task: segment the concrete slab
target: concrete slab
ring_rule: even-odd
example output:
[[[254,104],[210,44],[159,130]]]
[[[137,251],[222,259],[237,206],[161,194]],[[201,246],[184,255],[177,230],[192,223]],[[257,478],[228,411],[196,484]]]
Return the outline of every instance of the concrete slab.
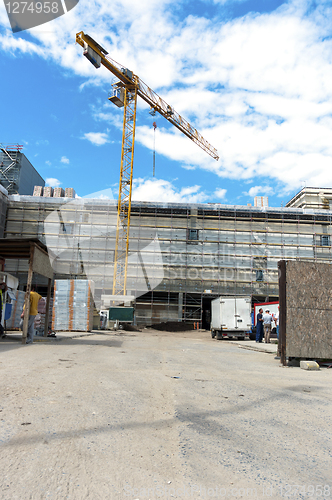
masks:
[[[34,342],[38,343],[45,342],[60,341],[65,339],[69,339],[82,337],[94,335],[102,333],[98,330],[94,330],[90,332],[81,332],[77,331],[73,332],[56,332],[56,337],[44,337],[39,335],[35,335]],[[6,332],[6,337],[1,341],[4,342],[13,341],[17,341],[22,342],[22,336],[21,332],[15,331]]]
[[[248,340],[250,341],[227,341],[229,342],[238,345],[239,348],[244,349],[253,350],[259,352],[263,352],[272,354],[276,355],[277,351],[278,344],[274,343],[274,340],[270,343],[257,343],[254,341]]]

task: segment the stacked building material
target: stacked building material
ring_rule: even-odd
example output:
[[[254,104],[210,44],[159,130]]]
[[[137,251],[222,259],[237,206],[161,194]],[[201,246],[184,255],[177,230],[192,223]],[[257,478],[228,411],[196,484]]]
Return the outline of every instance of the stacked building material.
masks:
[[[53,195],[53,188],[49,186],[45,187],[44,186],[43,197],[52,197]]]
[[[43,196],[43,186],[34,186],[33,196],[35,196],[39,197]]]
[[[38,304],[38,314],[40,317],[39,325],[38,327],[38,331],[42,336],[44,333],[45,322],[46,314],[46,297],[44,300],[40,300]],[[52,324],[52,316],[53,304],[53,300],[51,297],[50,301],[49,312],[49,316],[48,329],[51,330]],[[34,328],[37,328],[36,324]]]
[[[74,189],[72,188],[65,188],[65,197],[71,198],[75,198],[76,193]]]
[[[6,329],[8,330],[19,329],[21,317],[21,314],[23,310],[24,301],[25,297],[25,292],[20,290],[17,290],[15,294],[16,295],[16,299],[13,303],[12,308],[12,313],[10,317],[6,322]]]
[[[56,280],[54,283],[54,296],[52,318],[52,330],[61,331],[69,331],[69,304],[71,293],[71,288],[73,284],[73,280]]]
[[[92,296],[91,282],[87,280],[76,280],[75,285],[73,301],[72,329],[80,331],[90,331],[93,327],[93,320],[94,304]]]
[[[91,331],[93,327],[93,318],[94,304],[92,296],[94,289],[94,285],[92,281],[88,280],[56,280],[54,287],[54,299],[52,321],[52,330],[57,331]]]
[[[60,187],[58,187],[54,188],[53,198],[54,197],[59,198],[64,197],[64,189]]]

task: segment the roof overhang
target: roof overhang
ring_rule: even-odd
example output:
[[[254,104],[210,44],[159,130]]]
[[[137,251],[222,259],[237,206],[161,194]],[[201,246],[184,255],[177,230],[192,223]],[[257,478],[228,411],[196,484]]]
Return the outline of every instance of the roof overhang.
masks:
[[[30,264],[32,263],[32,271],[51,279],[53,278],[53,270],[49,258],[47,246],[37,239],[30,239],[0,238],[0,258],[7,259],[24,259],[29,260]]]

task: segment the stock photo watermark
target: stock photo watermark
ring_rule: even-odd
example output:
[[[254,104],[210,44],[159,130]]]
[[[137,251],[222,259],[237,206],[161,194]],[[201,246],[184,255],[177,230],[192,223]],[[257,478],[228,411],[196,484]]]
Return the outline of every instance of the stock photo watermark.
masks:
[[[110,189],[91,194],[91,198],[78,198],[66,203],[61,204],[47,216],[44,222],[45,242],[47,246],[51,265],[55,272],[64,275],[83,275],[94,283],[93,299],[97,308],[102,309],[102,291],[112,289],[113,285],[117,221],[117,206]],[[163,259],[160,245],[157,234],[150,240],[143,240],[143,244],[137,244],[128,257],[128,274],[127,287],[136,298],[156,288],[164,278],[164,270]],[[100,209],[106,204],[107,210]]]
[[[322,485],[302,484],[281,484],[277,486],[269,485],[258,487],[239,487],[216,485],[209,487],[197,484],[187,485],[183,485],[179,487],[173,487],[169,485],[158,485],[148,488],[135,488],[128,484],[123,487],[124,497],[137,500],[165,498],[166,499],[174,497],[180,499],[192,498],[196,499],[245,498],[287,498],[319,498],[326,499],[331,498],[331,486],[326,484]]]
[[[49,22],[65,14],[75,7],[79,2],[79,0],[55,0],[47,1],[43,0],[37,1],[30,1],[4,0],[6,10],[13,33],[20,32]]]

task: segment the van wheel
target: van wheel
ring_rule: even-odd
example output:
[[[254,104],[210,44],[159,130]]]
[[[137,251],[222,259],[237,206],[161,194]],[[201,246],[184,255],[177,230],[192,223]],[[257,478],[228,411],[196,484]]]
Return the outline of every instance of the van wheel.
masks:
[[[211,330],[211,337],[214,338],[215,338],[216,334],[217,333],[213,330]]]

